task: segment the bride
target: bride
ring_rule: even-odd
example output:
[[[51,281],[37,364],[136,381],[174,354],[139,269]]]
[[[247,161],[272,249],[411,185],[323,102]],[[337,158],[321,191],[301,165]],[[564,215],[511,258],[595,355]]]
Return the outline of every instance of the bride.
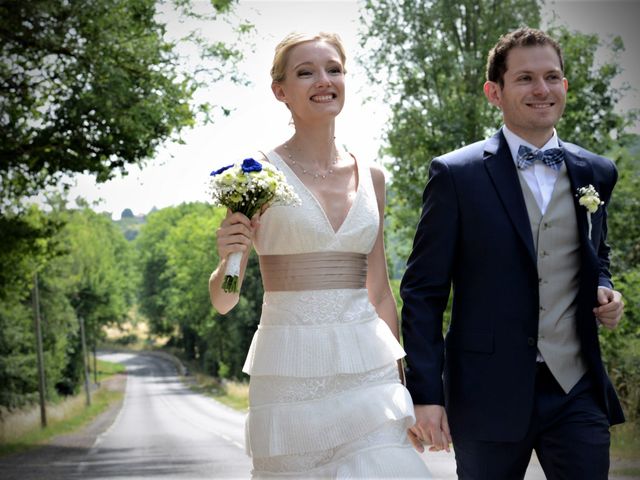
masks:
[[[271,72],[274,97],[290,110],[296,130],[293,136],[258,160],[269,162],[282,171],[301,199],[301,205],[293,207],[274,207],[250,219],[239,213],[229,213],[216,233],[220,263],[209,279],[210,300],[218,312],[225,314],[239,302],[238,293],[225,293],[221,286],[229,253],[243,251],[240,286],[251,246],[258,252],[265,293],[260,323],[247,356],[244,371],[250,375],[249,411],[246,428],[247,450],[253,461],[252,477],[323,478],[429,478],[429,471],[411,445],[422,452],[422,446],[408,429],[414,424],[413,403],[401,380],[403,350],[399,344],[396,304],[389,285],[383,242],[384,176],[380,167],[358,160],[334,142],[335,118],[342,110],[345,98],[345,52],[337,35],[323,33],[316,35],[290,34],[277,46]]]

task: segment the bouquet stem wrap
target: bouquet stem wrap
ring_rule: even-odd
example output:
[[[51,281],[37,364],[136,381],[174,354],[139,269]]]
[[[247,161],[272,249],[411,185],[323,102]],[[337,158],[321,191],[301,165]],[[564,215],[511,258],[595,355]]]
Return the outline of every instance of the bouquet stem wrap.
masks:
[[[223,290],[228,293],[231,292],[238,292],[238,281],[240,273],[241,262],[242,258],[242,252],[232,252],[228,257],[225,272],[225,276],[222,285]]]
[[[250,219],[267,205],[271,206],[282,205],[292,206],[300,203],[299,198],[293,189],[287,182],[285,176],[269,163],[261,163],[251,158],[246,158],[239,164],[228,165],[212,172],[211,191],[214,202],[217,206],[227,207],[233,212],[240,212]],[[236,293],[240,290],[238,286],[242,256],[242,252],[234,252],[228,256],[222,288],[226,293]]]

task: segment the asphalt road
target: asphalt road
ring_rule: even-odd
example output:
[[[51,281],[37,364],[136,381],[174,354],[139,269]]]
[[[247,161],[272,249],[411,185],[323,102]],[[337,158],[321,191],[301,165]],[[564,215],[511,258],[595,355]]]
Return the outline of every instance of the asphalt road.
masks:
[[[244,451],[244,415],[192,391],[182,384],[176,374],[175,367],[164,359],[145,355],[115,354],[104,359],[126,364],[128,379],[124,404],[116,421],[97,441],[85,459],[78,466],[78,474],[85,479],[112,478],[116,479],[167,478],[176,479],[249,478],[250,462]]]
[[[127,367],[127,382],[124,401],[119,413],[105,416],[81,432],[55,439],[51,445],[0,459],[0,479],[5,480],[63,480],[79,479],[88,480],[111,479],[117,480],[150,479],[194,480],[199,479],[250,479],[251,462],[244,452],[244,415],[209,398],[193,392],[180,381],[173,364],[161,357],[128,353],[100,355],[106,360],[122,363]],[[422,455],[435,479],[446,480],[456,479],[454,453],[438,452],[427,452]],[[545,478],[534,459],[525,480],[537,480]]]
[[[127,381],[125,398],[121,410],[111,425],[91,443],[82,442],[82,434],[75,435],[63,442],[57,441],[52,445],[18,455],[0,459],[0,476],[3,480],[114,479],[120,480],[147,479],[250,479],[251,462],[244,451],[244,415],[202,395],[193,392],[181,383],[171,362],[154,356],[130,354],[111,354],[100,357],[106,360],[123,363],[127,369]],[[91,441],[91,435],[86,435],[85,440]]]

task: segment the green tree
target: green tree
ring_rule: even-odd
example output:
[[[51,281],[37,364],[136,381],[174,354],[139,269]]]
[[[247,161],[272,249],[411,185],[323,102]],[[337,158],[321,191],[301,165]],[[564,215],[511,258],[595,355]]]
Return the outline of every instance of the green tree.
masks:
[[[49,223],[64,225],[53,235],[46,238],[38,238],[35,243],[39,256],[20,257],[22,261],[12,264],[13,276],[21,282],[10,294],[0,298],[0,382],[3,386],[0,396],[0,405],[15,407],[34,400],[37,394],[37,382],[32,288],[35,273],[38,273],[39,292],[48,398],[61,394],[73,393],[78,385],[82,365],[78,329],[78,316],[82,316],[86,321],[90,345],[97,338],[102,326],[123,320],[133,297],[130,248],[117,227],[107,217],[95,213],[84,206],[77,210],[66,210],[63,206],[64,202],[59,199],[50,203],[51,212],[47,213],[32,205],[20,221],[36,230]]]
[[[177,223],[189,210],[191,204],[183,204],[176,207],[170,207],[154,211],[147,217],[147,221],[142,227],[134,242],[136,253],[136,262],[140,277],[140,284],[138,288],[138,299],[141,313],[147,317],[151,332],[156,335],[171,335],[174,331],[174,325],[167,312],[168,302],[167,293],[170,287],[171,278],[168,272],[168,256],[166,239],[172,229]]]
[[[97,335],[101,326],[111,323],[118,323],[125,319],[129,308],[135,298],[133,264],[131,248],[117,226],[105,215],[96,213],[84,206],[80,209],[67,212],[67,222],[61,233],[61,239],[68,249],[68,254],[59,260],[68,267],[68,280],[71,284],[70,288],[71,294],[70,300],[78,316],[82,316],[90,327],[90,331]]]
[[[563,50],[565,61],[565,75],[569,83],[565,112],[557,127],[559,137],[601,154],[615,153],[616,148],[630,145],[634,140],[634,136],[628,133],[638,118],[637,112],[632,110],[621,114],[616,107],[623,95],[629,91],[629,86],[615,87],[615,81],[622,70],[618,57],[624,50],[623,42],[619,36],[614,37],[611,42],[605,43],[597,34],[588,34],[572,31],[563,26],[555,26],[548,29],[548,33],[559,42]],[[608,53],[609,58],[600,65],[596,60],[596,53],[601,48]]]
[[[386,146],[382,153],[389,159],[392,181],[390,195],[390,253],[404,259],[408,255],[421,204],[422,191],[427,180],[429,163],[433,157],[484,137],[498,124],[499,115],[484,99],[482,88],[485,79],[484,70],[487,53],[502,33],[523,25],[538,26],[540,21],[539,6],[535,0],[478,1],[416,0],[366,1],[362,14],[363,28],[362,45],[371,53],[364,61],[372,83],[384,83],[391,110]]]
[[[0,301],[11,298],[21,300],[28,296],[33,283],[33,275],[46,260],[55,256],[57,251],[54,237],[62,225],[60,221],[46,215],[38,208],[31,204],[22,214],[12,213],[5,215],[0,215],[0,243],[4,246],[0,250]]]
[[[621,396],[627,417],[631,420],[640,419],[640,155],[640,137],[636,137],[629,147],[617,147],[610,154],[616,161],[619,172],[619,178],[608,211],[609,242],[612,248],[612,265],[614,273],[614,286],[622,293],[625,304],[625,312],[621,323],[615,330],[602,332],[602,347],[613,382]]]
[[[134,274],[129,245],[108,219],[93,213],[85,205],[75,211],[64,210],[65,199],[55,199],[48,214],[24,201],[26,197],[44,192],[49,187],[66,187],[65,182],[77,172],[91,172],[100,183],[153,156],[159,144],[169,139],[178,139],[183,128],[193,125],[200,112],[208,122],[214,117],[211,104],[194,102],[197,89],[221,79],[224,73],[238,82],[234,63],[241,57],[240,51],[220,41],[208,39],[196,30],[186,32],[182,38],[167,39],[167,18],[174,19],[176,14],[203,24],[226,16],[235,0],[215,0],[207,7],[190,0],[159,2],[155,0],[36,0],[30,1],[0,0],[0,169],[0,325],[0,404],[13,406],[27,402],[35,392],[35,357],[32,327],[31,292],[35,272],[39,273],[48,387],[67,393],[76,388],[80,363],[77,316],[85,319],[90,340],[96,340],[103,325],[123,319],[130,304]],[[184,69],[184,50],[199,52],[195,70]],[[250,30],[250,26],[238,25],[240,33]],[[159,10],[174,9],[169,17]]]
[[[78,327],[80,317],[84,321],[88,347],[95,347],[102,336],[104,326],[119,324],[125,320],[135,297],[135,277],[133,269],[132,248],[123,236],[119,229],[108,216],[95,213],[81,202],[80,209],[63,212],[66,224],[60,235],[67,250],[67,254],[53,262],[51,268],[64,272],[64,278],[67,283],[67,298],[74,311],[75,326],[67,330],[68,344],[67,352],[68,358],[64,376],[58,383],[58,390],[65,393],[73,392],[81,379],[82,359],[82,347]]]
[[[536,0],[483,1],[477,2],[466,1],[449,2],[444,0],[414,1],[390,0],[366,3],[363,14],[366,30],[362,42],[372,52],[365,63],[372,81],[386,81],[389,86],[386,90],[391,106],[391,118],[387,135],[387,144],[382,153],[387,157],[392,176],[390,196],[390,253],[397,259],[407,259],[420,209],[422,192],[427,180],[429,164],[432,158],[488,136],[501,126],[501,113],[487,102],[482,92],[487,54],[500,35],[523,25],[538,27],[540,23],[540,6]],[[606,46],[597,36],[568,31],[567,27],[552,27],[547,31],[560,42],[564,52],[566,76],[570,86],[566,111],[558,127],[560,137],[605,154],[617,145],[626,145],[630,140],[625,130],[637,119],[636,112],[619,113],[615,106],[628,87],[615,88],[612,82],[621,71],[616,59],[624,48],[619,37]],[[595,54],[599,47],[608,47],[611,59],[596,66]]]
[[[247,269],[241,301],[228,315],[219,315],[211,306],[207,285],[208,278],[218,261],[215,239],[215,232],[225,215],[225,210],[199,204],[194,210],[180,219],[167,237],[168,271],[171,281],[169,292],[168,311],[172,320],[179,325],[181,336],[179,341],[188,357],[199,361],[201,367],[213,375],[236,378],[242,375],[241,371],[259,316],[261,306],[262,290],[257,259],[254,254]]]
[[[0,270],[7,285],[0,293],[0,386],[0,405],[11,408],[37,400],[38,379],[36,365],[34,319],[32,291],[36,272],[38,272],[44,331],[43,338],[45,356],[46,376],[54,381],[48,383],[50,396],[54,394],[53,386],[64,367],[65,334],[57,335],[60,331],[64,331],[73,317],[60,283],[49,282],[43,272],[49,261],[62,253],[54,235],[56,228],[51,228],[56,222],[35,206],[30,206],[18,221],[10,217],[0,231],[3,238],[15,242],[12,250],[20,253],[12,264],[5,263]],[[6,227],[14,229],[6,238]],[[7,260],[5,256],[0,256],[0,260]],[[30,255],[22,255],[27,250]]]
[[[59,184],[63,174],[82,172],[94,173],[99,181],[108,180],[117,171],[124,172],[128,164],[138,164],[151,157],[160,143],[178,134],[183,127],[193,125],[197,107],[189,104],[197,88],[205,81],[202,76],[206,69],[199,69],[197,74],[182,70],[176,42],[165,41],[166,26],[157,19],[157,0],[85,0],[69,2],[62,0],[0,0],[0,103],[3,113],[0,117],[0,136],[4,139],[0,148],[0,212],[26,195],[35,194],[45,186]],[[206,55],[218,58],[218,64],[229,63],[240,54],[220,42],[204,45],[202,39],[190,34],[184,41],[198,41]],[[191,1],[178,1],[183,12],[192,13]],[[226,9],[232,1],[214,2],[219,8]]]
[[[61,227],[46,218],[42,224],[34,225],[23,219],[27,212],[25,197],[41,193],[49,187],[68,187],[69,179],[79,172],[94,173],[98,182],[105,181],[119,172],[125,174],[128,166],[142,163],[152,157],[161,143],[170,139],[178,139],[183,128],[193,125],[200,112],[207,122],[213,118],[212,105],[194,101],[197,90],[222,78],[221,72],[228,71],[231,79],[239,80],[234,63],[242,56],[239,50],[216,39],[212,40],[193,30],[174,40],[167,40],[167,18],[179,17],[199,22],[200,31],[213,20],[226,17],[235,0],[215,0],[206,9],[192,0],[161,2],[154,0],[36,0],[25,2],[17,0],[0,0],[0,213],[2,248],[0,252],[0,293],[25,283],[15,276],[26,272],[11,265],[32,262],[39,254],[38,243],[45,243]],[[196,69],[185,68],[184,50],[197,53]],[[172,9],[172,15],[159,15],[161,8]],[[238,25],[241,33],[251,29],[246,25]]]
[[[61,203],[51,215],[58,215],[64,222],[64,226],[56,237],[57,243],[63,247],[62,254],[48,262],[42,272],[43,314],[51,316],[51,312],[66,310],[64,327],[47,329],[47,335],[64,345],[64,354],[55,363],[62,370],[50,380],[60,394],[69,394],[75,391],[81,380],[82,362],[78,319],[84,320],[88,346],[95,346],[102,334],[103,327],[120,323],[125,319],[134,298],[134,280],[131,247],[109,217],[94,212],[81,201],[78,209],[66,210]],[[53,304],[59,304],[56,309]]]
[[[211,307],[206,283],[215,263],[215,230],[224,216],[224,212],[205,204],[192,204],[188,212],[178,220],[168,233],[166,240],[167,269],[162,275],[170,279],[169,287],[166,292],[167,300],[167,314],[173,324],[179,328],[179,342],[189,359],[203,358],[208,350],[213,350],[214,345],[207,345],[207,337],[217,344],[221,336],[217,328],[215,312]]]
[[[185,358],[197,361],[200,367],[212,374],[223,377],[240,378],[242,374],[241,369],[259,318],[263,293],[256,255],[250,257],[239,303],[233,310],[224,316],[217,313],[211,306],[207,285],[209,277],[218,260],[215,239],[215,232],[224,217],[224,211],[199,202],[159,210],[150,215],[135,242],[139,256],[139,267],[141,271],[141,283],[139,289],[139,299],[141,311],[149,320],[151,331],[155,334],[172,336],[171,343],[180,349]]]
[[[626,271],[640,268],[640,136],[636,136],[635,141],[629,147],[620,147],[613,149],[610,153],[611,157],[615,158],[619,176],[609,208],[608,224],[610,241],[612,248],[612,263],[617,271]]]

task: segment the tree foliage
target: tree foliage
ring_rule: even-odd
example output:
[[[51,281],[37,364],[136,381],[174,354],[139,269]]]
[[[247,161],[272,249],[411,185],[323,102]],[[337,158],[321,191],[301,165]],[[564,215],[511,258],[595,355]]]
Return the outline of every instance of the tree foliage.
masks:
[[[218,260],[216,252],[215,232],[224,216],[224,211],[201,203],[192,203],[163,209],[151,214],[135,242],[141,274],[139,301],[141,311],[149,320],[152,334],[172,336],[171,342],[181,350],[187,359],[198,361],[201,366],[213,375],[238,378],[254,331],[258,321],[261,304],[262,288],[256,258],[250,260],[242,290],[241,302],[228,314],[223,316],[215,312],[210,303],[207,285],[208,279]]]
[[[151,157],[164,140],[176,137],[183,127],[193,125],[197,107],[190,104],[196,89],[205,82],[211,67],[191,72],[182,68],[176,42],[165,40],[166,25],[157,19],[157,0],[83,0],[70,2],[63,0],[0,0],[0,136],[4,139],[0,148],[0,213],[26,195],[35,194],[45,186],[58,184],[64,174],[86,172],[95,174],[98,181],[105,181],[131,164],[138,164]],[[197,44],[206,60],[216,59],[218,66],[225,64],[232,70],[232,61],[241,54],[220,42],[206,43],[202,37],[193,33],[183,40]],[[184,15],[193,11],[192,2],[183,0],[178,3]],[[232,0],[215,2],[219,10],[227,10]]]
[[[636,111],[619,112],[617,105],[625,93],[629,91],[629,85],[616,87],[616,81],[622,70],[618,57],[624,50],[624,44],[619,36],[614,37],[611,42],[604,42],[597,34],[588,34],[572,31],[562,25],[548,28],[548,33],[559,42],[563,50],[565,61],[565,75],[569,83],[565,112],[557,127],[559,137],[601,154],[615,154],[614,149],[632,144],[635,140],[633,135],[628,132],[639,117]],[[596,59],[596,52],[603,48],[608,54],[608,58],[601,64]]]
[[[15,407],[31,401],[37,397],[37,382],[33,301],[33,284],[37,272],[42,327],[48,399],[57,394],[72,394],[79,385],[82,362],[80,346],[78,317],[82,316],[86,321],[88,341],[90,345],[97,339],[103,326],[123,320],[133,299],[133,279],[130,247],[111,220],[84,207],[77,210],[66,210],[59,201],[50,204],[51,212],[46,213],[33,205],[20,220],[37,231],[40,225],[51,223],[60,226],[53,236],[37,239],[40,255],[36,257],[21,257],[23,261],[12,264],[12,275],[21,281],[10,294],[0,298],[0,383],[3,387],[0,393],[0,406]]]
[[[363,12],[364,31],[362,43],[371,53],[364,63],[372,81],[387,83],[386,91],[391,107],[391,117],[383,151],[393,176],[389,196],[391,254],[397,259],[407,259],[419,213],[430,162],[432,158],[486,137],[495,131],[502,123],[500,111],[487,102],[482,92],[487,54],[500,35],[523,25],[540,27],[540,7],[537,0],[479,1],[412,0],[388,0],[366,3]],[[570,86],[566,111],[558,127],[559,136],[604,154],[617,145],[624,145],[631,141],[625,130],[637,119],[635,112],[619,113],[615,106],[628,87],[614,87],[613,81],[621,71],[617,59],[624,47],[619,37],[606,46],[598,36],[569,31],[565,26],[549,28],[549,33],[559,40],[564,52],[566,74]],[[611,57],[601,65],[596,64],[596,51],[603,46],[608,48]]]
[[[147,221],[142,227],[135,241],[137,269],[140,273],[140,283],[138,297],[140,312],[147,317],[150,324],[151,332],[157,335],[173,334],[174,326],[167,311],[168,307],[166,292],[170,287],[170,277],[167,272],[168,268],[167,236],[181,218],[191,208],[187,203],[176,207],[170,207],[156,211],[147,217]]]
[[[622,147],[614,150],[612,154],[617,160],[617,165],[619,172],[619,177],[609,209],[608,227],[613,249],[613,255],[612,262],[619,270],[624,271],[640,267],[640,137],[636,137],[635,143],[628,147]]]
[[[619,176],[608,211],[609,242],[612,248],[613,281],[616,289],[622,293],[625,304],[625,312],[621,323],[616,330],[602,332],[604,339],[602,343],[603,350],[613,381],[621,396],[627,417],[636,420],[640,417],[640,154],[640,137],[636,136],[628,146],[614,148],[609,154],[616,159]]]
[[[51,187],[64,187],[77,172],[92,173],[100,183],[120,172],[125,174],[128,166],[142,163],[152,157],[161,143],[169,139],[178,139],[183,128],[194,124],[199,111],[212,120],[211,105],[194,101],[197,89],[220,79],[225,68],[236,81],[235,63],[241,56],[240,50],[196,31],[186,31],[183,37],[167,40],[167,16],[159,15],[159,8],[173,9],[169,19],[182,18],[197,20],[200,28],[229,13],[234,0],[216,0],[207,9],[191,0],[175,0],[171,3],[152,0],[36,0],[25,2],[17,0],[0,0],[0,193],[0,234],[4,247],[0,251],[0,291],[12,290],[25,283],[17,277],[24,270],[11,268],[13,263],[33,262],[59,227],[45,216],[41,224],[28,223],[25,198],[39,194]],[[185,69],[185,49],[198,59],[194,70]],[[245,33],[251,26],[240,25],[237,30]]]
[[[36,365],[34,321],[32,293],[36,272],[41,272],[52,258],[60,254],[59,244],[52,235],[57,231],[58,223],[47,217],[38,207],[31,206],[17,221],[10,217],[1,230],[1,235],[12,241],[8,246],[12,252],[17,253],[16,261],[9,263],[7,256],[0,256],[3,263],[1,271],[6,287],[0,292],[0,386],[0,405],[11,408],[33,401],[37,398],[38,379]],[[64,330],[69,323],[69,306],[65,299],[64,293],[60,294],[57,283],[50,284],[40,276],[42,304],[52,308],[46,310],[46,325],[51,326],[53,331]],[[50,336],[45,333],[42,337],[47,358],[58,358],[65,352],[65,345],[56,344],[56,336]],[[65,361],[60,361],[57,366],[47,361],[47,377],[56,379],[63,367]],[[30,255],[21,255],[26,249]],[[10,227],[13,231],[7,232]]]
[[[175,59],[170,45],[163,40],[163,27],[154,20],[155,0],[86,0],[75,2],[40,0],[26,2],[5,0],[0,5],[0,34],[2,39],[1,86],[3,115],[0,119],[0,134],[4,139],[0,152],[0,167],[3,179],[3,202],[34,193],[40,188],[58,183],[62,174],[86,171],[96,174],[99,180],[110,178],[115,170],[149,157],[159,143],[175,130],[190,124],[192,116],[188,103],[190,88],[188,82],[179,82],[173,67]]]
[[[499,114],[485,101],[482,91],[487,53],[502,33],[524,25],[537,26],[541,19],[536,0],[481,1],[413,0],[366,1],[362,15],[363,27],[362,44],[370,53],[364,62],[372,82],[384,83],[391,109],[386,148],[382,151],[388,159],[393,181],[390,193],[392,239],[398,256],[406,259],[418,217],[423,189],[427,179],[429,163],[433,157],[484,137],[498,124]]]

